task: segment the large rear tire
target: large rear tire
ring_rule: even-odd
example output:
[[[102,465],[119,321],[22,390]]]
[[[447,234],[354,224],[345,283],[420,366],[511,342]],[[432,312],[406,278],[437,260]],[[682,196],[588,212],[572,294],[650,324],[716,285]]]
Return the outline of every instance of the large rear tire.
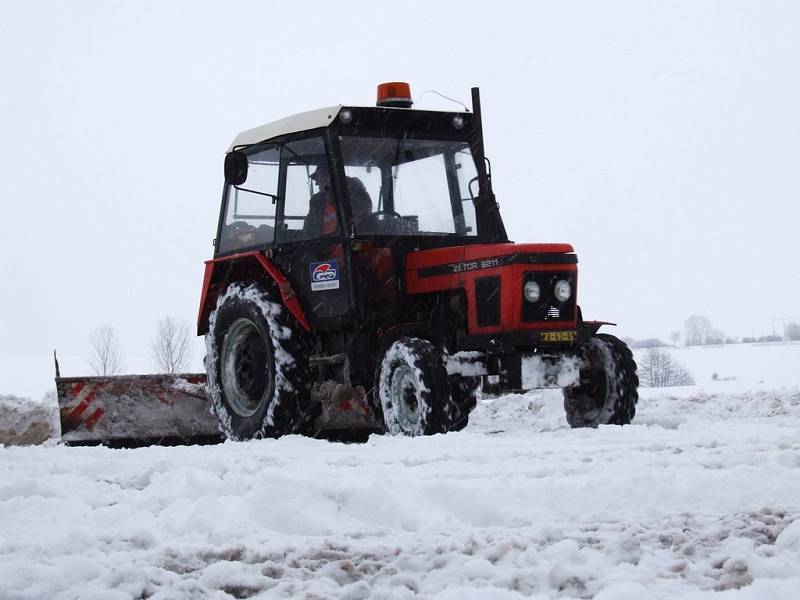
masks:
[[[222,432],[230,439],[237,440],[266,437],[273,437],[304,431],[309,421],[316,417],[310,397],[310,391],[306,376],[308,371],[307,356],[302,347],[302,333],[296,328],[282,305],[272,300],[272,295],[263,283],[233,283],[219,298],[215,310],[211,313],[206,341],[207,350],[206,365],[208,380],[207,389]]]
[[[376,384],[387,433],[395,435],[420,436],[446,432],[451,429],[456,412],[451,399],[447,373],[440,352],[427,340],[411,337],[404,337],[394,342],[386,351],[380,364]]]
[[[581,349],[582,355],[579,386],[564,388],[563,393],[567,420],[571,427],[596,427],[602,424],[613,424],[622,425],[629,424],[634,417],[638,396],[638,384],[637,367],[630,350],[625,343],[612,335],[604,334],[597,334]]]

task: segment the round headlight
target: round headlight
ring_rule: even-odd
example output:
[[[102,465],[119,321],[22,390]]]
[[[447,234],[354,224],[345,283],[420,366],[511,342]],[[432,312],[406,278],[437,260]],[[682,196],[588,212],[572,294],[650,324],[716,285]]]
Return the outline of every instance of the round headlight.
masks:
[[[339,117],[341,122],[345,124],[349,124],[352,120],[353,114],[352,116],[352,112],[348,109],[345,109],[340,112]]]
[[[460,115],[455,115],[452,120],[453,126],[455,129],[459,130],[463,128],[465,124],[464,118]]]
[[[571,286],[569,282],[565,280],[560,280],[556,282],[554,289],[554,294],[556,298],[559,302],[564,302],[568,300],[571,296]]]
[[[541,293],[541,289],[538,283],[534,281],[529,281],[525,283],[523,290],[524,296],[527,301],[532,303],[536,302],[540,299]]]

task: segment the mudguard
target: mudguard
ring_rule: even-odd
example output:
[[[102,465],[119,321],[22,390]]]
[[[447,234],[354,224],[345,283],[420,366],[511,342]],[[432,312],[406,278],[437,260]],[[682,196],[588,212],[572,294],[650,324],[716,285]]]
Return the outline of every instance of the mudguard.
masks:
[[[216,303],[217,297],[222,293],[229,283],[246,279],[265,275],[276,284],[284,306],[306,331],[311,331],[310,326],[297,296],[287,279],[263,252],[253,251],[214,259],[206,261],[202,293],[198,317],[198,335],[204,335],[208,330],[208,318]]]

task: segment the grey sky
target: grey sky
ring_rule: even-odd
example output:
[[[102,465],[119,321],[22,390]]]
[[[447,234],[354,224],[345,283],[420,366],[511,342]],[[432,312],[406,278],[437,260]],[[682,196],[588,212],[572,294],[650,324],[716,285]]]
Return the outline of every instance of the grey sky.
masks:
[[[0,172],[3,232],[0,247],[0,392],[39,396],[50,386],[52,348],[59,349],[65,374],[85,374],[89,332],[103,322],[117,327],[130,371],[150,370],[148,345],[159,318],[168,314],[195,321],[204,260],[210,257],[221,191],[223,153],[237,132],[300,111],[338,103],[372,104],[378,82],[409,80],[414,97],[431,88],[467,102],[471,85],[481,86],[487,151],[492,161],[496,190],[509,232],[516,241],[565,241],[574,245],[581,261],[579,299],[587,318],[617,321],[619,335],[668,337],[691,313],[705,314],[722,330],[735,337],[770,332],[772,316],[800,320],[800,246],[797,240],[800,175],[800,4],[793,2],[422,2],[382,3],[16,2],[0,0]],[[452,105],[428,93],[419,107],[448,108]],[[195,368],[204,354],[198,341]]]

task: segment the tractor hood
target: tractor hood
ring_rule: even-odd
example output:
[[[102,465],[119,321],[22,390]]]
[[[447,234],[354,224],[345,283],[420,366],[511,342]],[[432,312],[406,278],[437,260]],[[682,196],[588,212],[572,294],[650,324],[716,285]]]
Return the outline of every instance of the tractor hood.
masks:
[[[514,264],[560,264],[577,262],[573,247],[569,244],[550,243],[544,244],[525,244],[501,243],[450,247],[412,252],[407,255],[405,270],[408,283],[438,276],[445,276],[493,269]],[[409,293],[414,293],[409,287]]]
[[[570,244],[524,244],[500,243],[432,249],[409,253],[406,258],[405,277],[405,292],[410,295],[434,293],[459,290],[463,291],[467,307],[467,331],[470,336],[508,333],[518,335],[524,331],[568,330],[564,339],[572,339],[576,325],[577,258]],[[534,284],[541,294],[534,300],[523,300],[523,285]],[[557,288],[567,290],[567,298],[558,299]],[[535,338],[529,335],[527,339],[530,343]]]

